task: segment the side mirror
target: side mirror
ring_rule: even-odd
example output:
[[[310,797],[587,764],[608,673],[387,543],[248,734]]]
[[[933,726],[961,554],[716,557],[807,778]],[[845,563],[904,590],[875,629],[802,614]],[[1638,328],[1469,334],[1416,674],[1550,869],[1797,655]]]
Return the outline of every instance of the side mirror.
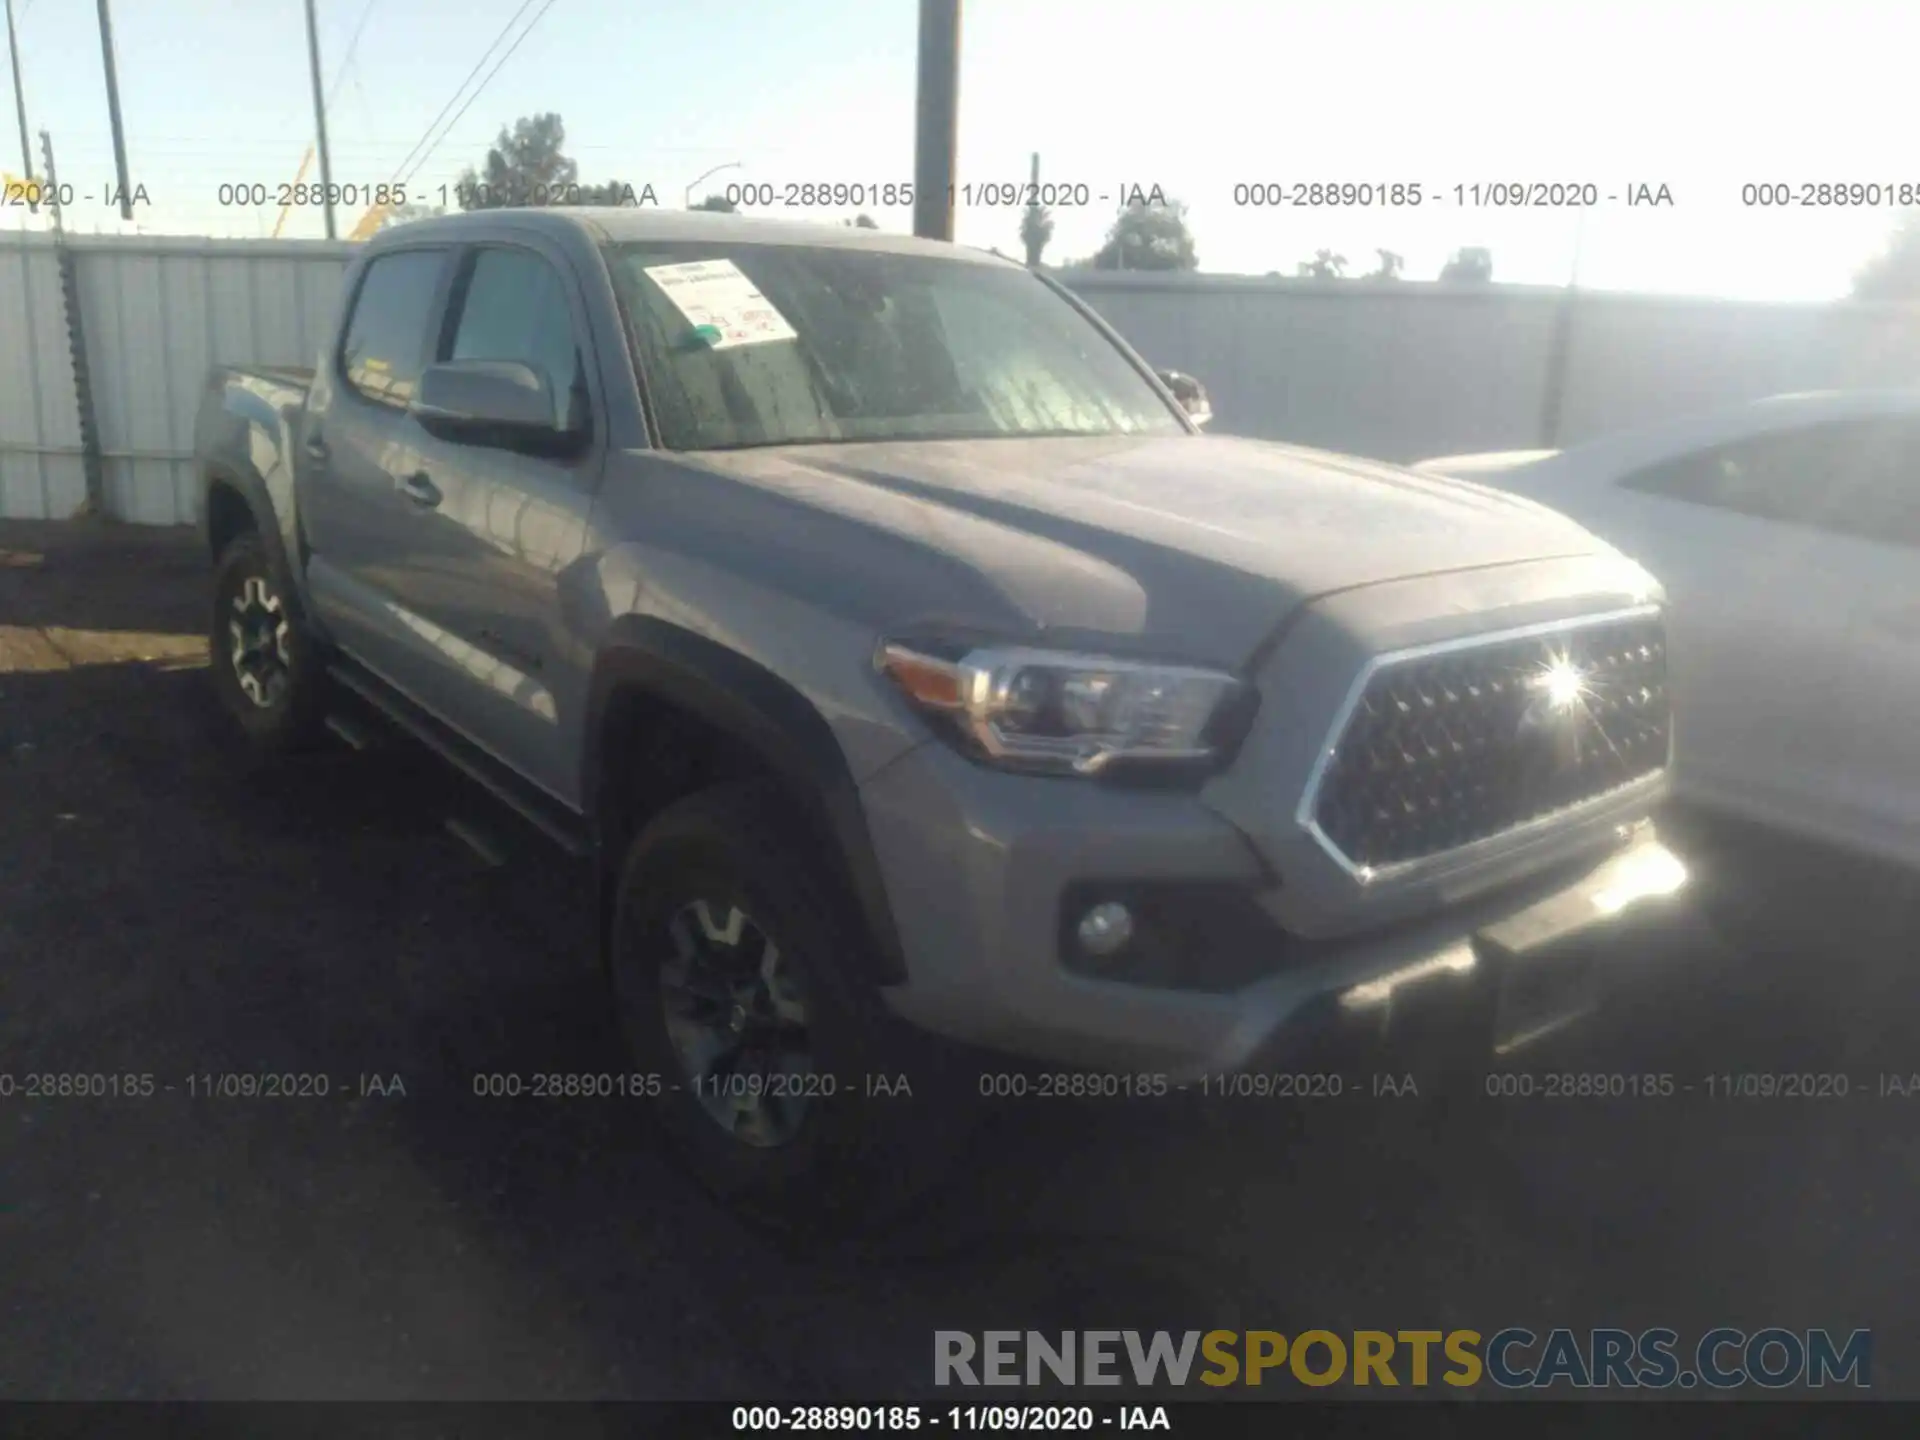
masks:
[[[408,412],[432,435],[464,443],[533,450],[540,453],[565,453],[579,447],[585,432],[564,428],[554,392],[548,379],[528,365],[512,361],[464,360],[429,365],[419,376]]]
[[[1170,391],[1196,426],[1204,427],[1213,417],[1209,399],[1203,386],[1192,377],[1178,371],[1158,370],[1156,375]]]

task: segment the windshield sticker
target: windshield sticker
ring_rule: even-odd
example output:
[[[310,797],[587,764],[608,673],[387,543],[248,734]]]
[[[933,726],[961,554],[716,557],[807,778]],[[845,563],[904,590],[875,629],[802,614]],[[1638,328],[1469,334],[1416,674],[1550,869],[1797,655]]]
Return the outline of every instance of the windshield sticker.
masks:
[[[645,272],[694,327],[693,337],[707,348],[721,349],[797,338],[796,333],[776,308],[729,259],[645,267]]]

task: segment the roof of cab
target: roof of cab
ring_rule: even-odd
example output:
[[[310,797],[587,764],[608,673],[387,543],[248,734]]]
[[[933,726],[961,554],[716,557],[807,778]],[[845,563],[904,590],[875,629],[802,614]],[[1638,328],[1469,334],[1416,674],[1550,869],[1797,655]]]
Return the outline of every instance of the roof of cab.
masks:
[[[801,222],[708,211],[670,209],[656,206],[542,207],[482,209],[408,222],[381,232],[371,243],[376,246],[428,238],[458,239],[508,227],[553,233],[564,229],[585,234],[597,243],[676,242],[787,245],[926,255],[987,264],[1018,265],[1015,261],[984,251],[945,242],[851,226]]]

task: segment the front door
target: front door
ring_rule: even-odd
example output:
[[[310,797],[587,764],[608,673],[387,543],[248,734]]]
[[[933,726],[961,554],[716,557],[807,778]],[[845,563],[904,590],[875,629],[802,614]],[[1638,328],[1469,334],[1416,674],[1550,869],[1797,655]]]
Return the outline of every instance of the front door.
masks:
[[[584,304],[563,255],[532,243],[472,247],[461,257],[433,360],[516,360],[547,376],[560,411],[555,417],[593,429],[595,441],[576,457],[557,458],[419,434],[394,482],[403,513],[394,563],[386,579],[401,621],[439,662],[415,697],[487,751],[571,806],[579,804],[577,746],[563,740],[582,726],[589,671],[566,643],[561,601],[569,567],[579,558],[605,451],[596,375],[587,360]]]

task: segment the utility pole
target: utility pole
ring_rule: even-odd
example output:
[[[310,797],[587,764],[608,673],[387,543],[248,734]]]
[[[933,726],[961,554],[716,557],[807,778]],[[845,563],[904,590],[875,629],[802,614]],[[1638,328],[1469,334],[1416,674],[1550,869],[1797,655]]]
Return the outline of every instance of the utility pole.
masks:
[[[120,200],[121,218],[127,222],[133,219],[132,200],[118,88],[108,0],[97,0],[98,18],[102,44],[105,78]]]
[[[16,34],[13,0],[6,0],[8,42],[12,69],[12,81],[16,99],[17,120],[22,154],[23,178],[31,185],[34,179],[34,163],[26,113]],[[37,212],[37,206],[29,190],[29,208]]]
[[[1585,233],[1585,212],[1581,211],[1576,215],[1572,265],[1568,282],[1556,306],[1550,336],[1539,433],[1539,448],[1557,448],[1561,442],[1565,393],[1571,364],[1579,280]]]
[[[1027,266],[1035,269],[1039,267],[1044,246],[1037,229],[1038,218],[1042,210],[1038,197],[1040,180],[1040,157],[1038,152],[1033,152],[1031,158],[1030,203],[1028,207],[1029,224],[1023,226]]]
[[[920,0],[916,137],[914,235],[951,241],[954,235],[954,199],[957,140],[961,0]]]
[[[325,119],[325,104],[318,44],[315,0],[305,0],[305,9],[311,79],[316,127],[316,141],[323,194],[326,237],[330,240],[337,239],[333,188],[331,182],[330,158]]]

